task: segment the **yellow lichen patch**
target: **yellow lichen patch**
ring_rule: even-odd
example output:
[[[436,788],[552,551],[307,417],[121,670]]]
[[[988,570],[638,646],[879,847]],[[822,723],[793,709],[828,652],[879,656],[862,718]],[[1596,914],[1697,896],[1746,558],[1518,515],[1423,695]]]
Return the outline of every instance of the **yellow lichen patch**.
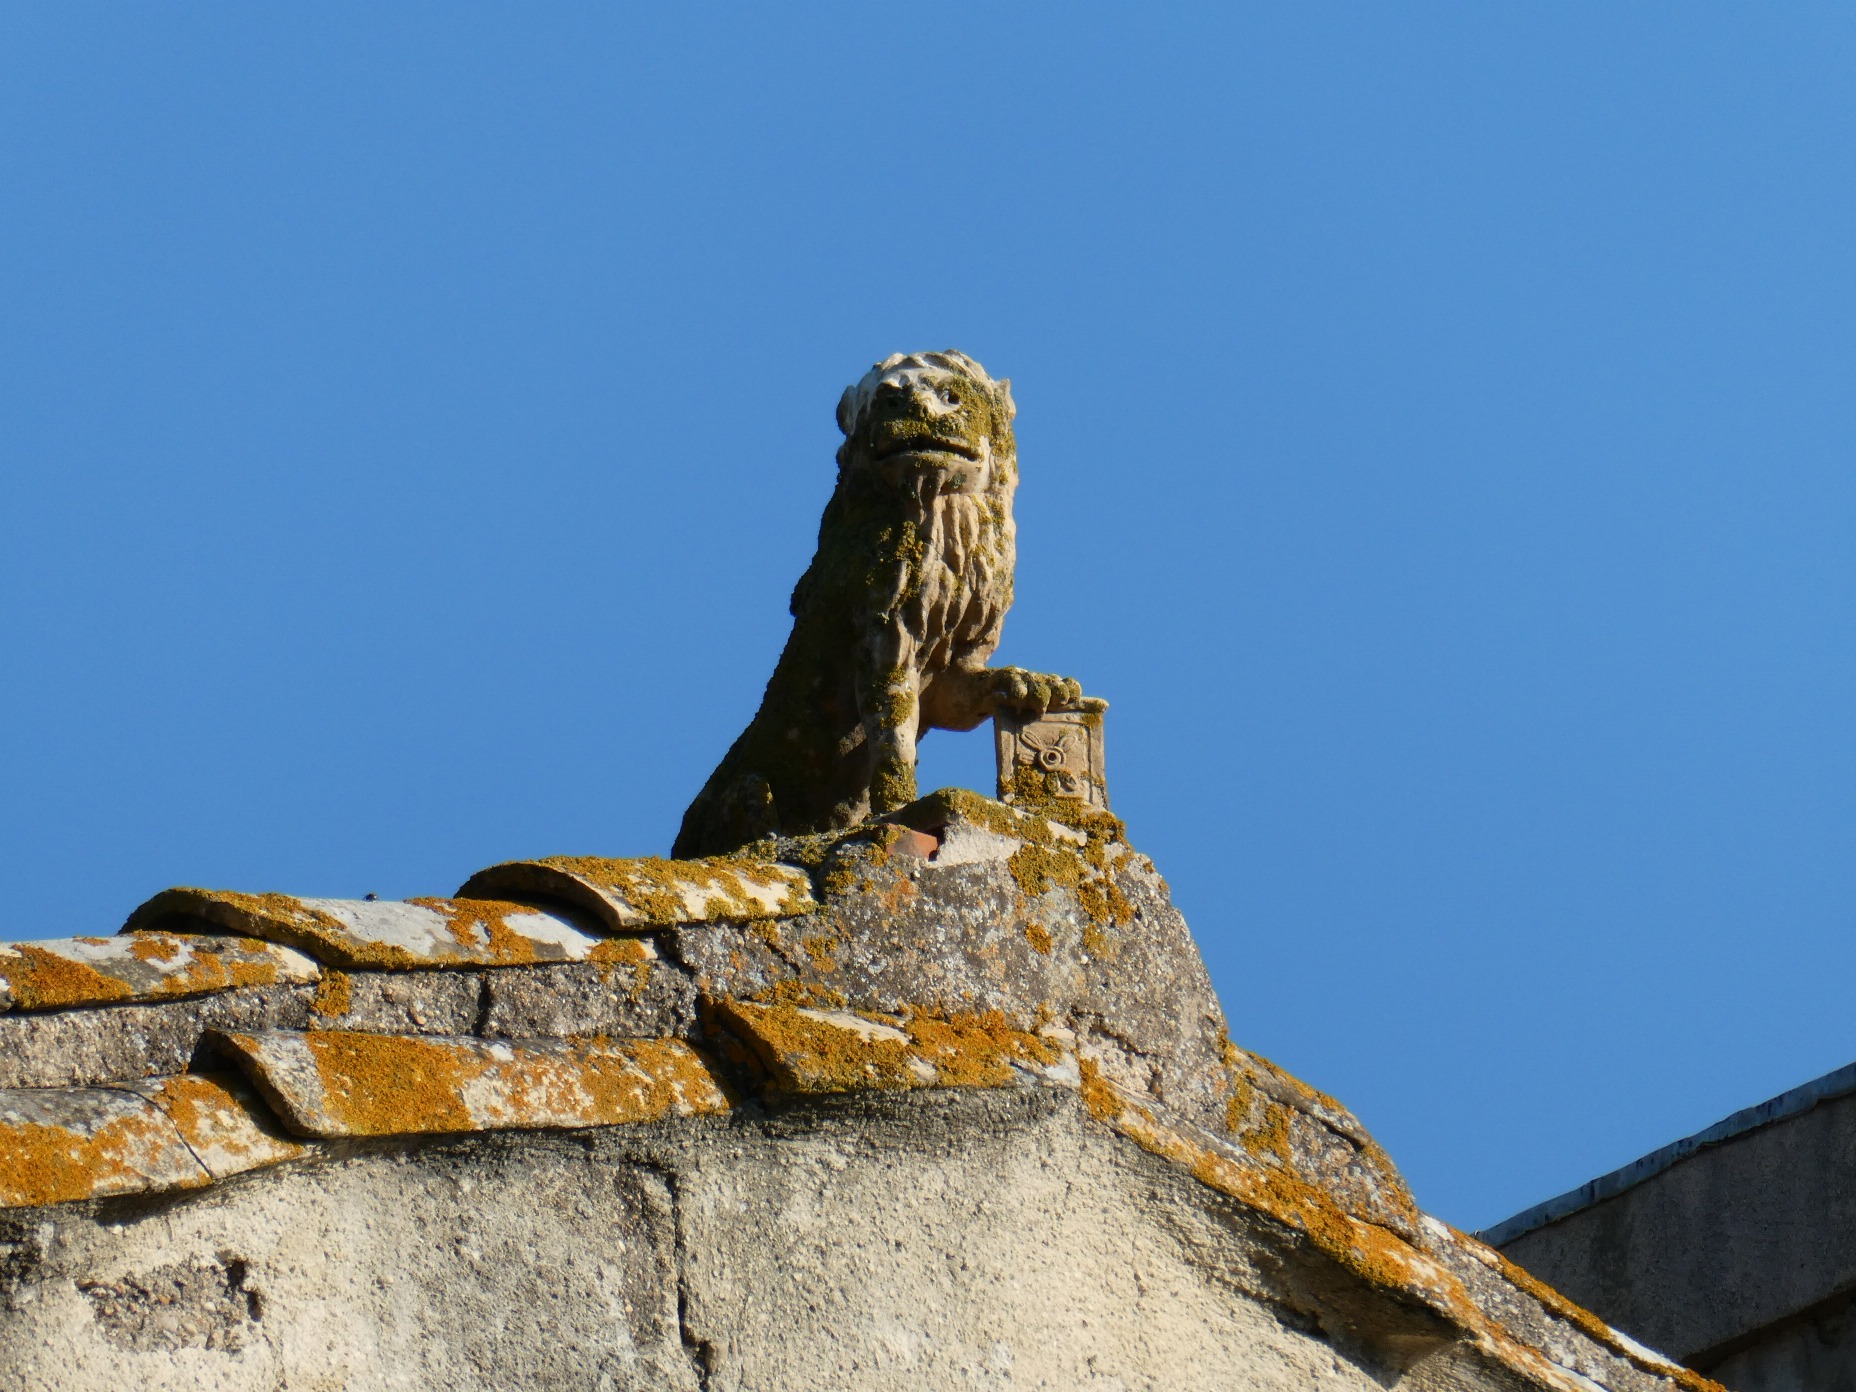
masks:
[[[1278,1093],[1287,1093],[1306,1110],[1343,1113],[1347,1110],[1338,1100],[1312,1087],[1263,1056],[1240,1049],[1227,1037],[1223,1040],[1221,1051],[1225,1065],[1234,1075],[1267,1080],[1270,1091]]]
[[[1053,1041],[1012,1027],[1003,1014],[996,1011],[975,1015],[937,1016],[912,1014],[902,1025],[910,1040],[914,1055],[935,1068],[937,1086],[1007,1086],[1018,1080],[1012,1064],[1047,1066],[1057,1063],[1063,1051]]]
[[[570,1044],[558,1070],[560,1082],[541,1083],[547,1068],[533,1067],[516,1075],[523,1085],[569,1093],[584,1092],[586,1103],[573,1096],[548,1099],[521,1097],[510,1110],[513,1116],[548,1114],[587,1118],[572,1124],[603,1125],[645,1122],[672,1116],[713,1115],[728,1111],[734,1099],[706,1059],[684,1042],[673,1038],[619,1042],[598,1041]]]
[[[1056,1063],[1061,1052],[1053,1042],[1012,1028],[1002,1015],[888,1018],[868,1014],[783,1003],[766,1004],[722,999],[711,1002],[711,1017],[750,1048],[777,1088],[793,1092],[816,1093],[927,1087],[1006,1087],[1018,1080],[1012,1064],[1044,1067]]]
[[[919,1086],[933,1078],[910,1068],[909,1037],[892,1026],[842,1012],[829,1012],[791,1004],[763,1005],[731,1000],[713,1001],[711,1016],[749,1047],[778,1087],[797,1092],[840,1092],[871,1088],[902,1088]]]
[[[141,994],[150,997],[174,997],[205,993],[249,985],[266,984],[278,978],[274,947],[254,941],[230,950],[204,950],[199,941],[164,933],[136,933],[123,940],[79,939],[86,943],[107,944],[125,941],[130,957],[156,978]]]
[[[821,882],[821,890],[827,901],[841,900],[868,889],[870,885],[869,879],[859,872],[859,868],[852,864],[838,864],[825,873]]]
[[[338,1017],[346,1015],[352,1007],[351,979],[348,974],[334,969],[328,969],[323,975],[311,1000],[310,1009],[320,1017]]]
[[[758,1004],[777,1004],[828,1009],[841,1009],[847,1004],[847,997],[840,990],[792,979],[785,979],[753,992],[748,999]]]
[[[747,934],[776,952],[780,952],[782,945],[781,924],[771,920],[760,920],[745,925]]]
[[[413,1037],[354,1034],[330,1031],[303,1036],[323,1092],[323,1108],[338,1128],[332,1134],[366,1136],[418,1133],[466,1132],[477,1129],[461,1097],[463,1087],[483,1073],[485,1060],[435,1041]]]
[[[1026,924],[1024,931],[1027,941],[1033,950],[1043,955],[1049,955],[1053,950],[1053,941],[1049,932],[1043,925],[1034,921]]]
[[[1337,1100],[1310,1087],[1264,1057],[1240,1049],[1227,1038],[1222,1042],[1223,1085],[1230,1090],[1225,1107],[1225,1124],[1247,1153],[1269,1164],[1292,1168],[1296,1165],[1295,1128],[1298,1115],[1307,1119],[1303,1124],[1322,1126],[1344,1139],[1373,1178],[1373,1191],[1386,1210],[1372,1215],[1376,1219],[1390,1218],[1410,1230],[1415,1227],[1419,1213],[1401,1174],[1391,1160]]]
[[[625,988],[633,1001],[641,998],[651,981],[657,954],[654,946],[647,940],[635,938],[604,938],[594,946],[589,960],[598,965],[601,981],[609,986],[621,973],[626,976]]]
[[[655,960],[656,952],[648,941],[636,938],[621,937],[601,939],[592,949],[588,960],[598,963],[615,964],[648,964]]]
[[[135,993],[129,985],[86,964],[31,943],[19,943],[0,949],[0,986],[18,1009],[42,1009],[131,999]]]
[[[655,924],[753,920],[811,908],[809,886],[803,874],[774,865],[751,869],[743,863],[722,860],[678,861],[651,857],[622,860],[554,859],[545,863],[597,885],[644,922]]]
[[[837,964],[835,955],[839,948],[839,941],[833,937],[813,937],[802,939],[802,946],[815,969],[821,972],[830,972],[836,970]]]
[[[731,1103],[726,1091],[703,1056],[680,1040],[491,1042],[473,1038],[413,1037],[328,1031],[305,1034],[281,1032],[223,1036],[294,1131],[324,1137],[452,1133],[486,1130],[601,1126],[724,1112]]]
[[[46,1090],[40,1095],[28,1092],[0,1093],[0,1208],[37,1206],[121,1194],[202,1187],[210,1178],[164,1115],[144,1101],[123,1093],[86,1090]]]
[[[173,889],[156,896],[130,917],[130,929],[153,923],[204,922],[299,949],[324,962],[341,969],[416,970],[447,966],[503,966],[587,959],[598,940],[564,918],[527,905],[500,900],[423,898],[405,901],[299,899],[284,895],[251,895],[219,891]]]
[[[1098,1075],[1094,1083],[1098,1097],[1089,1103],[1091,1112],[1153,1153],[1179,1164],[1201,1181],[1305,1235],[1328,1256],[1371,1283],[1425,1297],[1425,1303],[1470,1328],[1483,1319],[1455,1276],[1391,1231],[1356,1219],[1339,1208],[1325,1193],[1281,1168],[1244,1164],[1157,1121],[1149,1111],[1131,1105]]]
[[[111,938],[79,937],[0,946],[0,1007],[33,1010],[182,997],[286,980],[307,981],[316,975],[313,963],[288,950],[262,942],[160,932],[139,932]]]
[[[1248,1124],[1241,1129],[1239,1139],[1246,1151],[1256,1157],[1287,1165],[1293,1162],[1291,1143],[1291,1123],[1293,1114],[1290,1108],[1274,1099],[1253,1092],[1257,1106]]]
[[[1079,1091],[1085,1107],[1099,1120],[1111,1123],[1118,1121],[1128,1105],[1102,1075],[1099,1065],[1093,1059],[1081,1058],[1078,1063],[1080,1081]]]

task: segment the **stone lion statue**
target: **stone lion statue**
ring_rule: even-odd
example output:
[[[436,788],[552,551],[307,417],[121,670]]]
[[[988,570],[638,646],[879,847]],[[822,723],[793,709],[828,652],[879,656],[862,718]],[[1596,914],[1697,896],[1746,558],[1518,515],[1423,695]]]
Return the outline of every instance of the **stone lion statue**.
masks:
[[[973,358],[952,351],[889,356],[844,393],[836,413],[842,432],[836,488],[824,511],[816,554],[792,593],[793,628],[755,716],[688,808],[672,852],[680,858],[727,853],[766,836],[839,830],[898,809],[916,797],[916,742],[928,729],[969,730],[1001,708],[1036,713],[1080,698],[1077,682],[1009,667],[987,668],[1013,595],[1015,536],[1012,503],[1017,477],[1010,382],[992,379]]]

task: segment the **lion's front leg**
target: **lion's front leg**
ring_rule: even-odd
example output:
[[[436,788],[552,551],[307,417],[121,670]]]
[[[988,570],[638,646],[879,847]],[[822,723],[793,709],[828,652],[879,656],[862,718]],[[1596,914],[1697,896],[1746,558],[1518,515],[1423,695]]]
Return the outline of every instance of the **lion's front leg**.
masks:
[[[1083,696],[1080,684],[1073,679],[1011,667],[989,668],[951,668],[936,675],[922,695],[923,727],[968,731],[1001,710],[1038,714],[1055,707],[1074,705]]]
[[[871,758],[870,811],[875,817],[892,812],[915,800],[917,793],[916,770],[920,701],[919,677],[913,667],[914,645],[906,633],[889,630],[868,645],[866,669],[860,676],[858,700]]]

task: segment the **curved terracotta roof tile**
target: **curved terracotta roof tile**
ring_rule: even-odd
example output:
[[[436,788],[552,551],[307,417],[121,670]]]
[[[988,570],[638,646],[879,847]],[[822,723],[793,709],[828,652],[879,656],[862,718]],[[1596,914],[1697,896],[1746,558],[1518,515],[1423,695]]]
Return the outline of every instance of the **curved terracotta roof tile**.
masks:
[[[731,1106],[726,1088],[703,1056],[682,1040],[656,1039],[607,1043],[562,1040],[490,1041],[472,1037],[406,1036],[326,1031],[308,1033],[268,1031],[217,1035],[214,1041],[236,1060],[294,1133],[321,1138],[455,1133],[504,1129],[579,1128],[721,1113]]]
[[[245,938],[152,932],[124,936],[53,939],[0,945],[0,1010],[36,1010],[181,998],[245,986],[313,982],[320,974],[315,962],[288,947]]]
[[[622,859],[555,857],[540,860],[507,862],[476,873],[460,888],[459,894],[552,899],[593,914],[608,931],[621,932],[687,923],[739,921],[789,917],[813,912],[818,906],[812,895],[810,879],[802,869],[773,862],[725,858],[710,860],[670,860],[651,857]]]
[[[110,1088],[0,1090],[0,1208],[34,1206],[142,1192],[204,1187],[213,1177],[194,1155],[169,1117],[148,1100],[128,1091]]]
[[[330,965],[345,969],[415,969],[599,960],[603,941],[556,912],[500,900],[423,898],[404,901],[341,900],[180,887],[162,891],[132,912],[123,932],[200,923],[297,948]]]

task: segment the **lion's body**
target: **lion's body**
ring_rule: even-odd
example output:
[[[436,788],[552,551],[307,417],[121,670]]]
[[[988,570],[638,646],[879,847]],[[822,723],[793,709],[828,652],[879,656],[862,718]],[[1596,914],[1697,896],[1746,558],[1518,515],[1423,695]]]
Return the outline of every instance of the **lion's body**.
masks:
[[[792,595],[794,626],[757,713],[688,809],[672,853],[681,857],[727,853],[764,836],[837,830],[894,810],[915,798],[915,741],[929,728],[972,729],[1002,701],[1042,706],[1074,694],[1074,683],[984,666],[997,644],[1012,594],[1015,547],[1011,506],[1017,480],[1009,383],[995,383],[970,359],[953,353],[889,358],[844,396],[838,485],[824,513],[816,555]]]

